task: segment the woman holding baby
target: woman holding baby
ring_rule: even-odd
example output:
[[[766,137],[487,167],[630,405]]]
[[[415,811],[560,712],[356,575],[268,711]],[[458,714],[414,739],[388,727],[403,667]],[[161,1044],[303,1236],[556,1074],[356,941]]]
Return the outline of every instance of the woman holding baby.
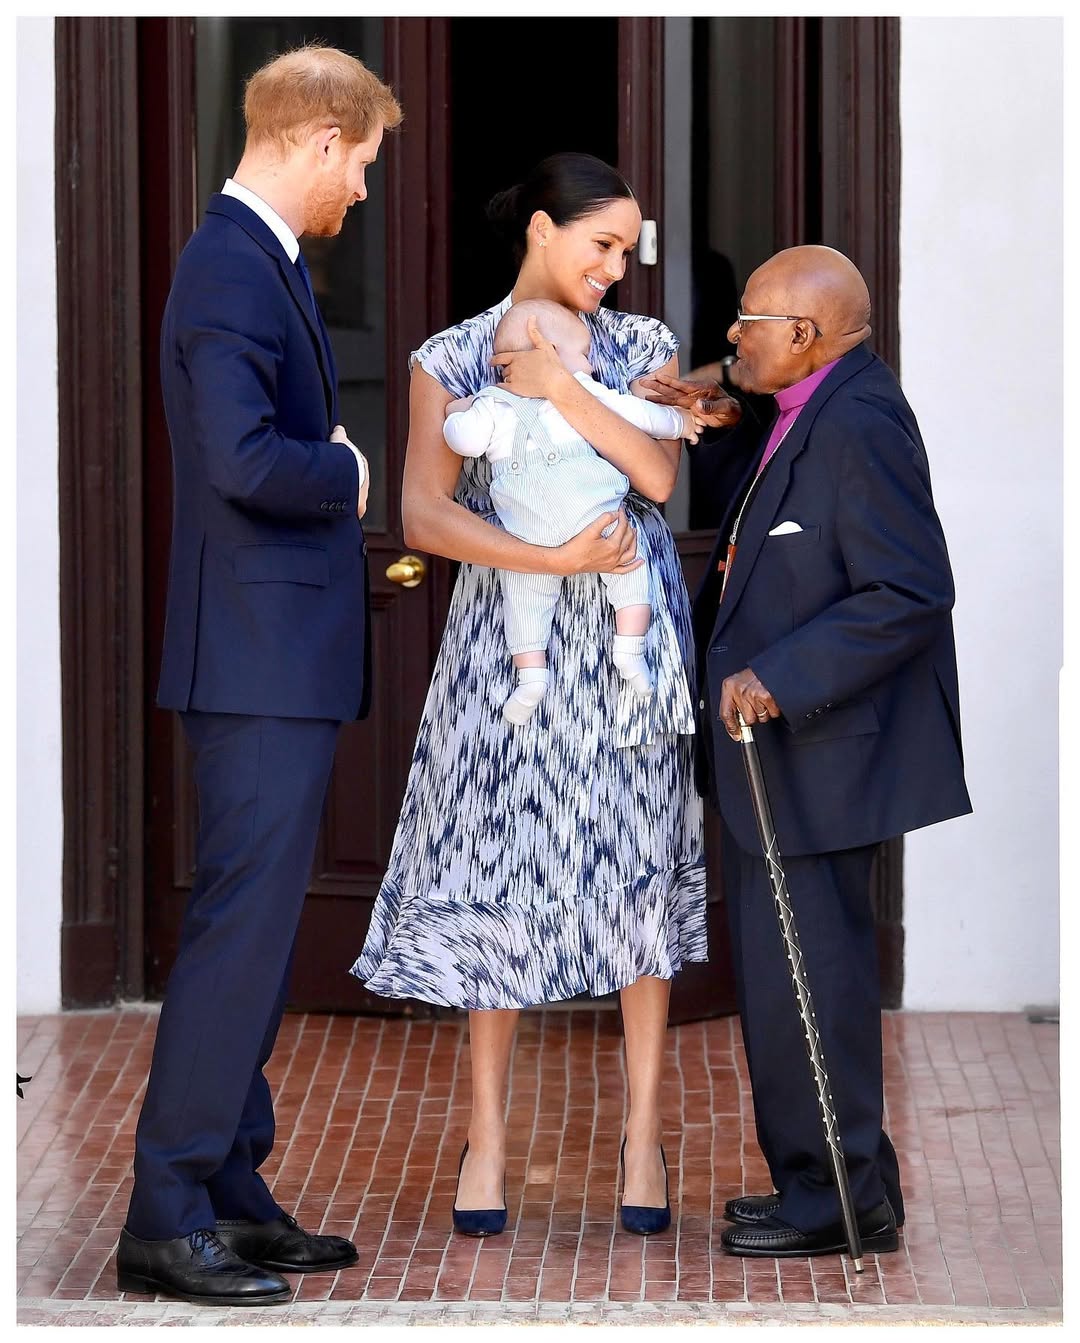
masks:
[[[605,291],[621,278],[638,237],[642,216],[629,186],[615,170],[588,155],[558,154],[542,162],[523,183],[491,201],[489,217],[521,261],[513,292],[493,308],[432,337],[411,357],[410,429],[401,505],[408,545],[462,562],[417,741],[392,856],[355,973],[374,992],[469,1009],[473,1106],[454,1207],[454,1225],[467,1235],[493,1235],[505,1227],[506,1084],[517,1016],[528,1005],[620,992],[630,1103],[623,1145],[622,1221],[625,1229],[648,1235],[671,1224],[660,1115],[670,979],[685,963],[706,960],[702,815],[693,780],[694,685],[689,603],[672,535],[657,507],[675,487],[682,442],[653,438],[602,399],[604,389],[625,395],[658,370],[678,376],[676,337],[658,320],[600,307]],[[508,531],[492,503],[492,478],[512,465],[455,453],[444,436],[446,418],[499,381],[518,398],[545,399],[567,435],[583,441],[630,482],[624,501],[560,544],[533,544]],[[508,650],[500,572],[560,578],[544,656],[545,692],[520,722],[502,712],[521,677]],[[535,331],[532,348],[493,355],[496,328],[512,303],[551,300],[579,317],[589,332],[587,366],[601,393],[595,394]],[[613,606],[598,575],[631,575],[644,567],[648,575],[648,622],[642,650],[651,693],[639,694],[612,658]]]

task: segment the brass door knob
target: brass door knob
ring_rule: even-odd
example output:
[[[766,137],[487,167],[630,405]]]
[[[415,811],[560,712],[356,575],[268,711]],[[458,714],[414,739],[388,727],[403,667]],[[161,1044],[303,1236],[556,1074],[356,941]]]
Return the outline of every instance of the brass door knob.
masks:
[[[407,588],[412,588],[418,586],[426,575],[426,565],[420,557],[413,555],[404,555],[396,562],[390,565],[386,571],[386,575],[389,580]]]

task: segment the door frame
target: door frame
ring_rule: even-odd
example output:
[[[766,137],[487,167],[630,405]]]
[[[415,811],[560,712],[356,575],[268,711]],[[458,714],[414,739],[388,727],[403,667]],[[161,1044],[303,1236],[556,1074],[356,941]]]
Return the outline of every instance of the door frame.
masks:
[[[141,994],[144,826],[143,746],[142,379],[140,364],[139,186],[137,140],[136,20],[127,18],[55,19],[56,107],[55,138],[58,341],[60,606],[64,844],[62,889],[61,984],[63,1007],[93,1006]]]
[[[146,291],[144,191],[153,164],[139,159],[139,42],[158,41],[167,133],[158,162],[178,197],[167,245],[175,258],[190,231],[193,209],[193,19],[60,18],[55,19],[56,112],[55,135],[58,332],[60,589],[64,828],[61,951],[62,1003],[67,1008],[101,1005],[144,994],[143,931],[148,791],[146,779],[147,631],[144,613],[145,386],[156,374],[142,340],[143,304],[161,298]],[[875,343],[883,358],[898,370],[899,94],[899,21],[894,18],[814,19],[777,19],[791,77],[781,99],[782,153],[791,156],[781,180],[791,188],[779,207],[793,242],[806,229],[816,198],[805,172],[805,97],[826,97],[820,157],[832,175],[823,228],[860,265],[876,298]],[[388,20],[386,77],[410,102],[410,119],[425,124],[424,136],[403,137],[400,154],[388,158],[388,192],[402,194],[417,177],[446,192],[449,94],[444,18],[425,22]],[[655,151],[663,99],[663,20],[643,17],[620,23],[620,68],[649,75],[620,81],[619,164],[659,217],[662,198],[662,154]],[[446,324],[448,306],[447,259],[428,230],[428,284],[405,270],[388,309],[388,341],[396,348]],[[891,951],[882,966],[884,1005],[898,1006],[902,969],[901,840],[882,846],[874,875],[874,908]],[[661,265],[633,268],[625,305],[638,311],[660,311]],[[387,431],[403,434],[408,411],[404,396],[391,394]],[[828,90],[805,88],[816,50],[829,64]],[[430,585],[429,601],[446,604],[450,578],[448,564]],[[393,266],[403,239],[389,236],[388,264]]]

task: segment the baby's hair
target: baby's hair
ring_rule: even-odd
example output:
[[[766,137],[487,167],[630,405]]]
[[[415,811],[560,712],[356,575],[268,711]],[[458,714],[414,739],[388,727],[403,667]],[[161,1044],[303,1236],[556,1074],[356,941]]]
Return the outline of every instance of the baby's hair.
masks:
[[[534,317],[542,337],[556,344],[584,337],[583,349],[587,350],[589,342],[588,331],[581,319],[562,305],[550,300],[532,299],[521,301],[511,306],[498,323],[494,337],[494,353],[503,353],[532,348],[528,332],[528,319]]]

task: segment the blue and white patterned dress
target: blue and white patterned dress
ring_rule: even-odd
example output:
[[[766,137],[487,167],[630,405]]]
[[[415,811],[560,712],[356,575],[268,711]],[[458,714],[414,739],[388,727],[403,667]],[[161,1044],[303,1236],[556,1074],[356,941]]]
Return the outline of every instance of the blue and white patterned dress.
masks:
[[[390,861],[354,973],[374,993],[472,1009],[517,1008],[618,990],[644,975],[671,978],[684,963],[707,960],[702,815],[693,780],[693,641],[688,598],[672,534],[654,504],[632,491],[625,502],[653,578],[653,616],[645,647],[657,693],[644,701],[619,676],[608,655],[613,616],[597,574],[566,578],[548,646],[551,688],[527,724],[513,727],[501,715],[515,679],[504,633],[498,570],[466,563],[460,569],[420,726]],[[590,360],[597,380],[618,391],[667,362],[677,348],[676,337],[659,320],[602,309],[583,315],[593,334]],[[495,327],[512,300],[432,337],[412,357],[456,399],[496,381],[490,361]],[[497,526],[488,490],[492,469],[485,458],[465,459],[455,499]]]

